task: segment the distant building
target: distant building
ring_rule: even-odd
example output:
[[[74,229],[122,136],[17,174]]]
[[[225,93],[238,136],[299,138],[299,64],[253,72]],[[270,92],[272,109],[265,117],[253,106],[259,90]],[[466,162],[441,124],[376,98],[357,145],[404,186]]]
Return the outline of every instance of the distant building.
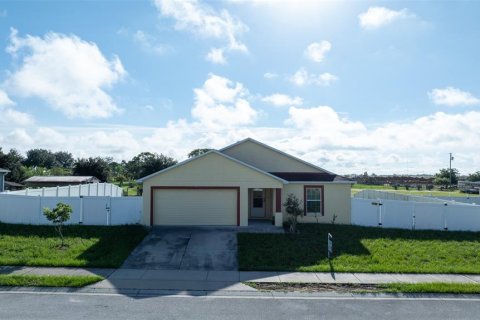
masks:
[[[458,181],[458,189],[462,192],[476,194],[480,194],[480,180],[479,182],[463,181]]]
[[[3,192],[5,189],[5,175],[6,175],[10,172],[9,170],[0,168],[0,192]]]
[[[14,182],[9,181],[5,181],[4,183],[5,187],[5,191],[12,191],[21,190],[25,188],[25,185]]]
[[[99,183],[100,181],[99,179],[93,176],[34,176],[27,179],[23,182],[26,186],[31,188],[52,187],[61,186],[76,185],[92,183]]]

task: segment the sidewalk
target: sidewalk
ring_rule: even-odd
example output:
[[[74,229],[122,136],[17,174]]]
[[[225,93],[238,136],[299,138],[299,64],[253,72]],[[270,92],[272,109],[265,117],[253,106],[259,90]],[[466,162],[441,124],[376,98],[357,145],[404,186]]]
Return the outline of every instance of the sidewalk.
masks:
[[[480,283],[480,275],[438,274],[394,274],[372,273],[328,273],[312,272],[308,273],[292,272],[267,272],[245,271],[213,271],[126,269],[69,268],[16,267],[0,267],[0,274],[49,275],[101,275],[107,279],[87,287],[99,291],[106,290],[165,290],[218,291],[257,291],[255,289],[243,284],[242,282],[271,282],[324,283],[354,283],[359,284],[439,282],[450,283]]]

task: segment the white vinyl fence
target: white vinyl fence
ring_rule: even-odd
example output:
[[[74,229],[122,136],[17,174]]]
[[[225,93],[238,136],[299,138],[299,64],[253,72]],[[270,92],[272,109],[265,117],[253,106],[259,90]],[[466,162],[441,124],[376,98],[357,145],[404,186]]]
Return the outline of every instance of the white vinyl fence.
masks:
[[[410,201],[362,199],[360,198],[352,198],[352,224],[363,226],[373,226],[389,228],[416,229],[448,230],[453,231],[480,231],[480,206],[476,205],[456,203],[434,203]]]
[[[52,209],[60,202],[67,204],[72,206],[73,210],[71,217],[67,224],[102,225],[113,225],[136,224],[141,222],[142,210],[142,197],[98,197],[94,196],[76,197],[50,197],[0,194],[0,222],[6,223],[29,224],[39,225],[51,223],[43,216],[43,208],[47,207]]]
[[[0,193],[0,194],[21,195],[32,196],[55,197],[68,197],[91,196],[101,196],[122,197],[122,188],[113,184],[107,183],[91,183],[89,184],[76,185],[68,186],[62,186],[43,188],[38,188],[32,189],[28,188],[23,190]]]

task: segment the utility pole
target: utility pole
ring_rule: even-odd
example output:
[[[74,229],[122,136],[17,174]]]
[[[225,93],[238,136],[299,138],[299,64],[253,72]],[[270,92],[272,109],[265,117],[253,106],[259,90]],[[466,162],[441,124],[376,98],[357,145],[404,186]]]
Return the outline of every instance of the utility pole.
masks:
[[[452,160],[454,160],[454,156],[453,158],[452,153],[449,153],[449,164],[450,162],[449,169],[450,184],[450,188],[452,184]]]

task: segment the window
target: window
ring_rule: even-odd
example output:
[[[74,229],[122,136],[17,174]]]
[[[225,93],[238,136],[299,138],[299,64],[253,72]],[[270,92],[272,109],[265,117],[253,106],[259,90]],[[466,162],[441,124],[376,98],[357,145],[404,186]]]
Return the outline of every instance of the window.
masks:
[[[323,186],[315,186],[309,187],[305,186],[305,215],[319,215],[317,214],[323,215]]]

